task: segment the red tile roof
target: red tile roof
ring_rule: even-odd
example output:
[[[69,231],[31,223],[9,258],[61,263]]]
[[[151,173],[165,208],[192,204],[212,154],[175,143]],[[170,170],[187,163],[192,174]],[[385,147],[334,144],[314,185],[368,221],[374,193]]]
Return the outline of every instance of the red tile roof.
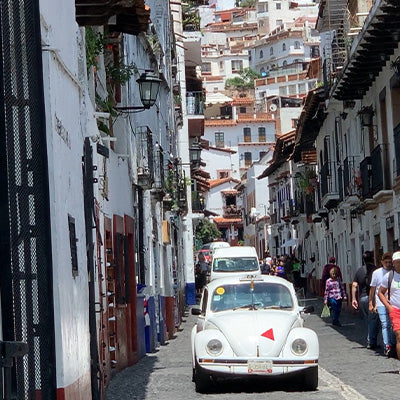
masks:
[[[236,179],[230,178],[224,178],[222,179],[217,179],[211,180],[209,181],[210,187],[211,188],[215,187],[227,182],[231,182],[231,181],[235,183],[240,183],[240,181]]]

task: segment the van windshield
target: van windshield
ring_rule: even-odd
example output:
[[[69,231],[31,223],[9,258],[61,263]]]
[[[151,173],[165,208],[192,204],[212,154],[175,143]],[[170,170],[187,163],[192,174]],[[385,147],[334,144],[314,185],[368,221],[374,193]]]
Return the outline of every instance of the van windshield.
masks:
[[[214,259],[213,264],[213,271],[218,272],[228,272],[226,273],[235,272],[245,272],[256,271],[259,269],[259,265],[258,261],[256,257],[226,257],[222,258]]]

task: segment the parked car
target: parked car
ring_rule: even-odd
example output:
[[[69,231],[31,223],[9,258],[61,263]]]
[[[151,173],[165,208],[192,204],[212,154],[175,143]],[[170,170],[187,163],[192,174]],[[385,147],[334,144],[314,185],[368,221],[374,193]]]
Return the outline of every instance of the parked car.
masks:
[[[314,310],[312,306],[304,307],[299,306],[293,285],[285,279],[274,276],[255,276],[222,278],[211,281],[204,289],[200,305],[192,307],[192,314],[199,316],[191,334],[193,377],[197,392],[207,392],[212,383],[224,378],[236,378],[248,380],[252,377],[263,380],[269,379],[286,378],[291,380],[295,377],[299,377],[299,383],[307,390],[315,390],[318,385],[318,369],[319,347],[318,337],[314,331],[303,326],[303,315]]]
[[[245,274],[261,274],[261,270],[259,261],[255,247],[247,246],[233,246],[228,248],[220,248],[215,250],[213,254],[210,275],[210,280],[216,279],[221,277],[234,276],[241,276]]]

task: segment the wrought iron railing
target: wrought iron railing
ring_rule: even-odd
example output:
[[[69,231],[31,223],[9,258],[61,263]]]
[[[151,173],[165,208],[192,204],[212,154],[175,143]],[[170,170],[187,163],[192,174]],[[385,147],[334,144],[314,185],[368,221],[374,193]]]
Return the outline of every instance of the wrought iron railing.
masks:
[[[371,160],[372,168],[371,170],[372,174],[371,185],[371,189],[374,194],[379,191],[384,189],[383,163],[383,159],[382,146],[378,144],[371,153]]]
[[[343,180],[344,194],[345,196],[360,195],[361,193],[361,171],[355,157],[346,157],[343,163]]]
[[[202,192],[196,191],[192,191],[192,211],[195,212],[203,212],[204,210],[204,200]]]
[[[400,174],[400,124],[396,126],[394,130],[394,141],[395,159],[395,176],[399,176]]]
[[[241,210],[238,206],[234,205],[223,206],[223,216],[226,218],[239,218],[241,215]]]
[[[336,162],[327,162],[322,165],[320,175],[321,175],[320,182],[320,188],[322,197],[328,194],[334,193],[338,193],[338,191],[336,179],[337,179],[336,172]]]
[[[199,91],[197,92],[187,92],[186,96],[186,100],[187,114],[190,115],[203,115],[204,113],[204,97],[203,92]]]
[[[368,198],[372,197],[372,164],[371,157],[369,156],[363,159],[360,164],[362,187],[361,193],[363,198]]]
[[[151,188],[154,178],[154,169],[153,148],[152,133],[148,126],[140,126],[137,131],[136,134],[138,138],[137,165],[137,175],[138,185],[142,187],[147,189]]]

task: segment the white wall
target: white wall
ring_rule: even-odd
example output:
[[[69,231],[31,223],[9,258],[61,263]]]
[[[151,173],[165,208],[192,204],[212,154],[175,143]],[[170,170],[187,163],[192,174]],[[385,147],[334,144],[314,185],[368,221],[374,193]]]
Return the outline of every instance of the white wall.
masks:
[[[81,72],[87,69],[78,61],[79,44],[83,42],[75,21],[75,5],[73,1],[56,4],[50,1],[41,1],[41,26],[43,43],[56,51],[43,51],[44,85],[48,155],[53,264],[54,307],[57,369],[57,387],[64,387],[78,380],[83,373],[90,371],[90,360],[88,314],[88,285],[86,255],[86,248],[82,172],[83,139],[96,125],[87,123],[84,85],[80,82],[86,78]],[[79,275],[74,279],[72,272],[68,225],[68,214],[75,218],[76,227]]]

